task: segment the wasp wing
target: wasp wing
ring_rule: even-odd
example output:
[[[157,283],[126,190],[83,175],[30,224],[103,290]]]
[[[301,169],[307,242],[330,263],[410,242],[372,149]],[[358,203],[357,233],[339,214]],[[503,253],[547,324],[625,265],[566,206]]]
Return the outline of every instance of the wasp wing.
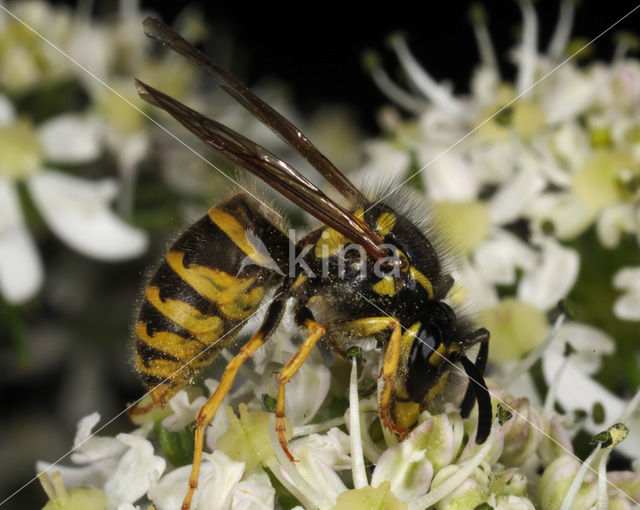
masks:
[[[143,23],[146,35],[162,43],[201,66],[211,73],[223,79],[230,86],[221,86],[224,90],[299,153],[344,196],[353,203],[365,203],[366,199],[362,194],[306,137],[302,132],[283,116],[253,93],[241,82],[230,73],[217,65],[203,53],[197,49],[168,26],[156,19],[148,16]]]
[[[329,198],[292,167],[259,145],[224,125],[199,113],[171,97],[136,79],[138,92],[142,99],[165,110],[194,134],[236,164],[248,170],[325,224],[333,228],[364,248],[366,252],[377,260],[387,255],[384,249],[379,246],[383,240],[369,227]]]

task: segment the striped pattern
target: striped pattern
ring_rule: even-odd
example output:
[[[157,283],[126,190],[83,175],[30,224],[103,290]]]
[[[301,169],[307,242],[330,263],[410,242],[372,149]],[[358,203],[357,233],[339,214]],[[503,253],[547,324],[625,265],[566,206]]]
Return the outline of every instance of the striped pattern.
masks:
[[[156,405],[162,406],[204,368],[212,362],[220,351],[233,340],[241,322],[257,310],[267,288],[277,283],[276,273],[259,265],[242,265],[250,245],[241,233],[250,229],[255,235],[268,234],[276,252],[281,252],[289,241],[277,229],[250,206],[244,197],[240,195],[216,207],[192,226],[172,245],[148,285],[135,327],[136,347],[136,366]]]

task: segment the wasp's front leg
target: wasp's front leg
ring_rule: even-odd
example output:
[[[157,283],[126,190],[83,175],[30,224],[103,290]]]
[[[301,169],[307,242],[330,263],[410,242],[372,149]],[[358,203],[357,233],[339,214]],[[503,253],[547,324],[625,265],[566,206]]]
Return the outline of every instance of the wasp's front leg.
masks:
[[[386,429],[397,436],[402,439],[407,435],[408,431],[406,427],[398,425],[392,416],[393,392],[394,383],[398,371],[401,349],[401,339],[402,339],[400,323],[395,319],[390,319],[387,327],[392,330],[389,341],[386,348],[381,374],[383,382],[382,390],[379,401],[379,413],[381,421]]]

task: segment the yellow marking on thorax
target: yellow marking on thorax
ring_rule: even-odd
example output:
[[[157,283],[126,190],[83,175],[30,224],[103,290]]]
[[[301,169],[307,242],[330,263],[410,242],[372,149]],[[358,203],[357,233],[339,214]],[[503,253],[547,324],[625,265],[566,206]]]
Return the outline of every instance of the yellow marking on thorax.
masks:
[[[433,366],[438,366],[444,361],[447,350],[446,346],[442,342],[430,356],[429,355],[428,362]]]
[[[240,223],[237,219],[230,214],[215,207],[211,207],[208,212],[210,218],[233,242],[240,249],[255,262],[259,265],[268,266],[273,263],[271,257],[258,251],[254,245],[248,239],[246,233],[247,228]]]
[[[433,299],[434,295],[432,284],[429,279],[413,266],[411,266],[409,270],[410,272],[410,277],[415,280],[419,282],[422,287],[427,291],[429,298]]]
[[[376,219],[376,229],[381,236],[385,236],[392,230],[395,225],[396,220],[396,216],[392,213],[384,212]]]
[[[344,324],[344,329],[346,333],[362,338],[364,337],[371,336],[379,332],[389,328],[390,321],[394,321],[388,317],[369,317],[367,318],[363,318],[350,321]]]
[[[195,308],[181,301],[170,299],[161,300],[160,291],[157,286],[151,286],[147,288],[145,295],[148,301],[161,313],[170,320],[190,333],[206,344],[210,344],[216,341],[223,332],[223,327],[222,318],[215,316],[209,316],[204,314]]]
[[[396,293],[396,285],[395,278],[391,275],[385,275],[382,279],[372,286],[372,290],[378,294],[383,295],[394,296]]]
[[[339,232],[332,228],[328,227],[322,233],[318,241],[316,242],[314,251],[316,258],[327,258],[338,254],[342,248],[344,246],[349,243],[349,239]],[[364,208],[359,208],[353,213],[356,218],[363,220],[364,216]]]
[[[315,246],[315,254],[316,258],[325,258],[336,255],[339,253],[343,246],[347,244],[348,240],[345,236],[334,229],[329,227],[324,230],[321,235]]]

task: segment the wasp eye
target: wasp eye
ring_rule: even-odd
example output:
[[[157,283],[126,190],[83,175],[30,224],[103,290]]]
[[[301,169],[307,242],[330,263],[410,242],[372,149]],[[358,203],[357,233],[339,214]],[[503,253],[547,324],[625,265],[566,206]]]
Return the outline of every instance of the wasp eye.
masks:
[[[432,325],[429,325],[420,329],[413,342],[409,356],[407,377],[406,384],[406,389],[409,396],[414,402],[422,402],[427,391],[433,384],[440,371],[439,367],[441,364],[440,355],[436,351],[441,342],[441,334],[438,328]]]

